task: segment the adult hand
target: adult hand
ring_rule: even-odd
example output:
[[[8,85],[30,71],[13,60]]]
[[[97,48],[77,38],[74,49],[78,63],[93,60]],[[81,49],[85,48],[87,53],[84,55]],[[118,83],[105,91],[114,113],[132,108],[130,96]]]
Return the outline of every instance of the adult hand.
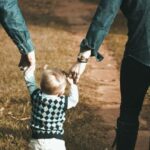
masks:
[[[69,77],[73,78],[74,82],[77,83],[79,81],[80,77],[83,73],[86,67],[87,63],[79,62],[77,61],[72,67],[70,70],[69,75]],[[86,51],[79,54],[82,54],[83,57],[87,59],[91,56],[91,50],[87,50],[89,51]]]
[[[74,83],[78,83],[79,80],[81,75],[82,75],[86,67],[86,64],[88,63],[84,63],[76,62],[72,67],[70,70],[69,75],[70,78],[73,78],[74,82]]]
[[[35,52],[33,51],[31,52],[30,52],[27,54],[26,55],[22,54],[21,57],[19,64],[20,65],[18,65],[21,70],[23,70],[28,67],[30,69],[35,70],[35,65],[36,67],[35,62],[36,64],[35,56]]]

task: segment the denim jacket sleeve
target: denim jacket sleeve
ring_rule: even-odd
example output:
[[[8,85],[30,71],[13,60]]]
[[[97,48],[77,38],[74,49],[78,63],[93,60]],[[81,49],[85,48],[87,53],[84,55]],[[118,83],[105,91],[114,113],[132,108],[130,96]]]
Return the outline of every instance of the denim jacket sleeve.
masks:
[[[91,56],[95,56],[98,61],[101,61],[103,58],[103,56],[98,53],[98,50],[103,41],[105,37],[108,33],[111,25],[121,6],[123,0],[100,0],[100,2],[96,11],[95,16],[94,16],[91,24],[87,33],[86,37],[81,43],[80,48],[80,52],[85,52],[83,51],[91,50]]]
[[[0,0],[0,22],[3,27],[14,43],[15,43],[19,50],[21,54],[26,54],[30,52],[35,50],[35,48],[31,38],[30,35],[29,31],[23,16],[21,12],[20,8],[18,4],[18,0]]]

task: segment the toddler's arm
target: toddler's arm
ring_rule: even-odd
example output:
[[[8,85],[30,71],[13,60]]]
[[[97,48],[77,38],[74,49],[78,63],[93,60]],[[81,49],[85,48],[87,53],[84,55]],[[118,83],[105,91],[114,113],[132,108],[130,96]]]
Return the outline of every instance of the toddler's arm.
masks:
[[[79,97],[78,88],[76,84],[74,84],[73,79],[67,78],[68,81],[70,85],[70,90],[68,98],[68,105],[67,109],[69,109],[76,106],[79,100]]]
[[[35,79],[34,70],[35,69],[29,69],[31,68],[27,69],[24,73],[24,77],[27,87],[29,91],[30,95],[32,95],[32,94],[37,88]]]

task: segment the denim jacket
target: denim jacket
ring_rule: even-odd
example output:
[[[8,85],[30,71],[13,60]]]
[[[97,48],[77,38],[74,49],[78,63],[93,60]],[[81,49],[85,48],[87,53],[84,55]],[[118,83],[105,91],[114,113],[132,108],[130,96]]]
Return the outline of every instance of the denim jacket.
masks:
[[[29,31],[28,30],[24,19],[21,13],[20,9],[18,5],[18,0],[0,0],[0,23],[11,38],[18,48],[21,54],[26,54],[34,50],[34,46],[30,37]]]
[[[134,58],[140,62],[148,66],[150,66],[150,0],[100,0],[100,2],[97,9],[85,39],[81,42],[80,51],[83,52],[91,49],[92,55],[96,57],[98,61],[102,60],[104,58],[98,52],[98,50],[103,41],[105,37],[108,33],[111,25],[113,22],[115,17],[120,9],[123,13],[127,20],[128,34],[128,40],[126,44],[125,52],[124,56],[130,56]]]

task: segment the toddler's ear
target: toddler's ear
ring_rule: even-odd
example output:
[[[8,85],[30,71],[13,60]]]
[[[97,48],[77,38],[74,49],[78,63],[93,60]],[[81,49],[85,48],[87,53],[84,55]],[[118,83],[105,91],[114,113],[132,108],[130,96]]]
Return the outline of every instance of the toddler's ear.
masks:
[[[47,63],[46,66],[45,64],[43,68],[45,71],[48,67]]]

